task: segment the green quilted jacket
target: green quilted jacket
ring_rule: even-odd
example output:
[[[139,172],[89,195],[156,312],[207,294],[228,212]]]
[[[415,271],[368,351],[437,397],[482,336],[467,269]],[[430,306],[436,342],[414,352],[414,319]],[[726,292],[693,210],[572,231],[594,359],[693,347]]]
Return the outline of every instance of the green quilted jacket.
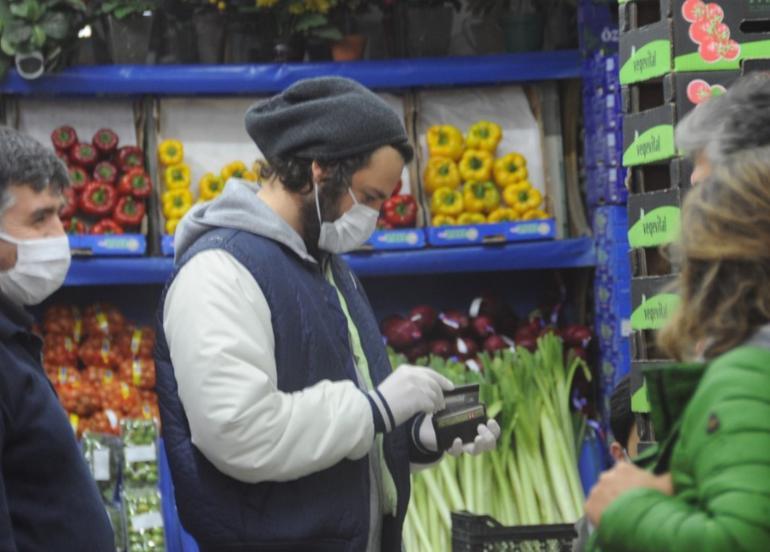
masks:
[[[593,548],[606,552],[655,552],[669,550],[679,552],[736,551],[770,551],[770,328],[766,327],[752,340],[706,364],[675,365],[646,372],[652,419],[660,445],[640,458],[638,463],[659,473],[671,472],[675,496],[667,496],[651,489],[637,489],[622,495],[604,512],[600,525],[593,537]]]

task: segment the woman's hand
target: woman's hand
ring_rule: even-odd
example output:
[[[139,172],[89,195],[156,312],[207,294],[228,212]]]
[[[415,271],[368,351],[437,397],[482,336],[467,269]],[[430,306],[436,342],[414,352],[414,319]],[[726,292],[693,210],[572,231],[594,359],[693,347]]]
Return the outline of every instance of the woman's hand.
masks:
[[[657,490],[666,495],[673,495],[673,488],[670,473],[657,476],[630,463],[620,462],[616,466],[602,474],[598,482],[591,491],[585,506],[586,515],[594,527],[599,527],[602,515],[608,506],[624,493],[637,488],[648,488]]]

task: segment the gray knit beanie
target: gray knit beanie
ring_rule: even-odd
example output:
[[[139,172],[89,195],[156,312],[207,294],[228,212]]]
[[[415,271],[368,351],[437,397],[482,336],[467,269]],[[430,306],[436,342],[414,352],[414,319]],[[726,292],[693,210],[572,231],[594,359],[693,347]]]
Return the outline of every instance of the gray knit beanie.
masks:
[[[413,155],[403,123],[400,118],[385,101],[363,86],[349,79],[337,77],[324,77],[299,81],[268,100],[254,105],[247,111],[245,121],[246,130],[267,159],[289,156],[322,161],[330,161],[341,159],[375,150],[383,146],[401,144],[408,155],[406,162],[410,162]]]

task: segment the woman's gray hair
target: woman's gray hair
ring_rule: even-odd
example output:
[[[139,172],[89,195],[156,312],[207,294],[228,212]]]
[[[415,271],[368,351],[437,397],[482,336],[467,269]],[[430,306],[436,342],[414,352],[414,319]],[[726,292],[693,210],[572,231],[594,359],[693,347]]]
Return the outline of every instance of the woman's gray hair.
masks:
[[[32,138],[18,131],[6,126],[0,126],[0,216],[12,203],[12,197],[9,193],[9,188],[15,185],[28,186],[38,193],[48,189],[59,193],[69,186],[69,180],[67,168],[64,164],[54,153]]]
[[[713,98],[697,106],[677,125],[676,132],[677,147],[685,154],[692,155],[703,152],[712,163],[724,163],[728,156],[737,152],[770,145],[770,78],[767,74],[757,73],[742,78],[729,88],[725,95]]]

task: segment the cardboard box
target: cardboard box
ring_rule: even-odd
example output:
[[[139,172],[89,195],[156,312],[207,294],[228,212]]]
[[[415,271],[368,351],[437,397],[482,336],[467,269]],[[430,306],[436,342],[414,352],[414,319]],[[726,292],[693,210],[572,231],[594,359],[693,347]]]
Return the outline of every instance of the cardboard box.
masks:
[[[675,119],[675,107],[671,104],[667,104],[660,107],[636,114],[626,115],[623,120],[623,148],[622,163],[624,167],[629,167],[667,160],[677,156],[674,133]]]
[[[629,224],[628,237],[629,247],[633,249],[657,246],[673,242],[679,235],[681,224],[681,208],[683,196],[687,190],[676,188],[670,190],[629,196],[628,209],[628,218]]]
[[[770,18],[770,2],[763,0],[747,0],[708,4],[711,14],[695,21],[696,14],[686,13],[687,4],[683,2],[673,3],[669,0],[660,0],[656,2],[624,2],[621,8],[620,65],[620,84],[639,82],[662,76],[672,71],[679,72],[739,70],[742,60],[770,58],[770,26],[766,23]],[[651,19],[655,20],[656,15],[662,19],[648,24]]]
[[[711,98],[724,94],[741,75],[739,70],[733,71],[706,71],[682,73],[669,73],[660,79],[627,85],[622,87],[622,108],[624,113],[637,113],[658,107],[667,104],[674,104],[676,117],[675,121],[678,122],[700,103],[707,101]]]
[[[631,298],[632,302],[631,329],[635,331],[646,330],[657,330],[663,327],[677,306],[680,298],[669,290],[670,285],[676,281],[676,276],[664,276],[662,277],[645,277],[633,279],[631,283]]]
[[[691,186],[691,177],[693,170],[693,162],[688,158],[675,158],[664,162],[637,166],[629,169],[627,184],[630,194],[641,194],[678,188],[687,188]]]

